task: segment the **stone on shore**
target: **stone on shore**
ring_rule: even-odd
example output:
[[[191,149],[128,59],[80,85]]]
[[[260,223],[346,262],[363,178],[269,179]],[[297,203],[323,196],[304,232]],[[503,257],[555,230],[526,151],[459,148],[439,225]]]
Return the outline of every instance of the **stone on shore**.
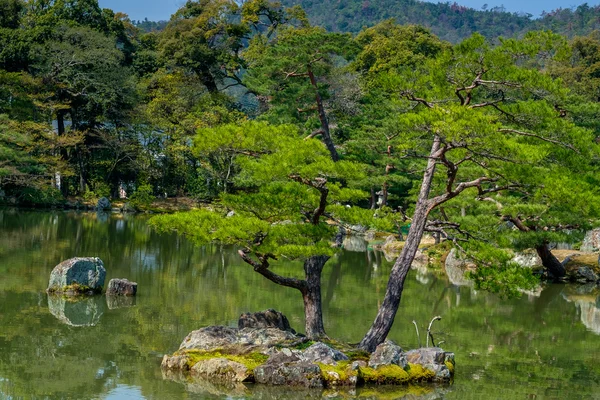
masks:
[[[111,279],[109,282],[108,287],[106,291],[106,296],[135,296],[137,292],[137,282],[131,282],[126,279]]]
[[[59,264],[52,270],[48,287],[46,292],[53,293],[59,293],[69,295],[92,294],[101,293],[104,284],[106,273],[103,263],[99,258],[95,257],[86,258],[76,257],[64,261]]]
[[[210,380],[223,380],[231,382],[243,382],[249,379],[252,375],[251,371],[243,364],[223,358],[213,358],[206,360],[202,360],[195,364],[191,369],[191,374],[206,378]]]
[[[321,375],[321,370],[318,365],[308,362],[298,361],[300,362],[281,363],[283,364],[273,363],[267,363],[257,367],[254,371],[254,376],[257,383],[279,386],[283,385],[295,387],[318,388],[323,388],[323,381]]]

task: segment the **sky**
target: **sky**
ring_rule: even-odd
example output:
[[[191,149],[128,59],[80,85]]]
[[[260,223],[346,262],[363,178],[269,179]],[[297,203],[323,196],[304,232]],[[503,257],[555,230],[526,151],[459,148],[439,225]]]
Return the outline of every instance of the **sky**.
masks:
[[[104,8],[108,8],[128,14],[132,20],[142,20],[147,17],[150,20],[156,21],[161,20],[168,20],[173,13],[180,7],[185,4],[185,0],[99,0],[100,6]],[[497,6],[504,6],[507,11],[529,13],[536,17],[540,15],[543,11],[550,11],[559,8],[566,8],[575,7],[586,2],[580,0],[456,0],[457,3],[466,6],[477,9],[481,9],[486,3],[489,8]],[[600,0],[589,0],[587,3],[591,6],[600,4]],[[431,0],[433,3],[438,1]]]

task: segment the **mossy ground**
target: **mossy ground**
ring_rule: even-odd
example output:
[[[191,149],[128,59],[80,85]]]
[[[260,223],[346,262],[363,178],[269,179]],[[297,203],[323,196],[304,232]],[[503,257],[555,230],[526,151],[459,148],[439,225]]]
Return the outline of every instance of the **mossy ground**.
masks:
[[[327,386],[345,384],[349,384],[351,377],[357,377],[358,381],[366,385],[405,385],[411,383],[431,382],[435,376],[434,372],[429,370],[418,364],[408,364],[406,369],[396,365],[391,365],[381,366],[376,369],[368,367],[361,367],[357,370],[351,370],[352,361],[343,361],[334,366],[333,365],[319,364],[322,372],[322,378],[326,382]],[[451,362],[447,362],[448,367],[453,372],[454,366]]]

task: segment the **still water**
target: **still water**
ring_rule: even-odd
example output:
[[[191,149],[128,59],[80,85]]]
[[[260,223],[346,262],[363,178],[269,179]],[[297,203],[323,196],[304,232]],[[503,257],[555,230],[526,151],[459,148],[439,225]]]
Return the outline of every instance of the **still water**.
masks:
[[[0,399],[116,399],[321,398],[321,392],[294,392],[255,387],[228,392],[214,386],[175,382],[163,379],[160,369],[161,355],[174,351],[189,331],[212,324],[235,325],[240,313],[275,308],[286,314],[297,331],[303,326],[302,300],[297,292],[271,284],[239,260],[234,249],[218,246],[196,247],[184,238],[152,232],[143,216],[100,215],[87,213],[15,211],[0,209]],[[422,330],[435,314],[443,317],[434,328],[436,341],[444,340],[443,348],[456,353],[456,377],[453,385],[390,391],[365,389],[354,394],[363,398],[494,399],[600,399],[600,294],[596,288],[555,285],[517,299],[502,299],[495,295],[474,290],[465,282],[449,278],[441,271],[411,271],[391,338],[407,349],[419,345],[411,322],[416,319]],[[332,338],[357,343],[370,325],[383,296],[391,264],[380,252],[366,251],[346,251],[329,261],[324,270],[323,300],[326,329]],[[98,256],[104,261],[109,278],[126,278],[138,282],[138,296],[133,302],[109,303],[102,296],[77,303],[49,299],[45,292],[50,272],[58,262],[74,256]],[[274,266],[281,274],[299,274],[302,265],[289,262]]]

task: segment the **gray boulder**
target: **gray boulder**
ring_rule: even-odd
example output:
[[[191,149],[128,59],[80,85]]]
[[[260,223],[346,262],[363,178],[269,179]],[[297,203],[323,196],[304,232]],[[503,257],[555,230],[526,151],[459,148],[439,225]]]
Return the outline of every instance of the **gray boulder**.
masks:
[[[110,201],[108,198],[104,197],[103,197],[99,199],[96,206],[97,210],[111,210],[112,206]]]
[[[282,385],[295,387],[318,388],[324,388],[320,367],[312,363],[301,361],[281,364],[275,363],[267,363],[259,366],[254,369],[255,382],[259,383],[280,386]]]
[[[397,345],[391,341],[386,341],[375,348],[375,352],[371,354],[369,361],[368,366],[372,368],[377,368],[383,365],[397,365],[403,368],[405,368],[407,364],[407,358],[401,347]]]
[[[106,296],[135,296],[137,292],[137,282],[131,282],[126,279],[111,279],[109,282],[108,287],[106,291]]]
[[[252,329],[246,328],[238,331],[236,343],[247,346],[260,347],[265,349],[271,347],[284,343],[298,340],[298,337],[294,333],[287,331],[283,331],[277,328]]]
[[[181,355],[174,355],[170,356],[165,354],[161,363],[161,368],[164,370],[186,371],[189,370],[189,366],[188,362],[190,361],[189,357],[185,354]]]
[[[269,309],[264,311],[253,313],[245,313],[241,315],[238,321],[238,329],[251,328],[276,328],[285,331],[289,331],[293,333],[296,333],[291,327],[287,317],[283,314],[273,309]]]
[[[337,361],[344,361],[349,359],[345,354],[337,350],[336,350],[325,344],[318,341],[306,349],[301,353],[300,357],[302,361],[309,362],[319,363],[331,365],[337,365]]]
[[[222,326],[211,326],[193,331],[185,337],[178,350],[188,350],[192,349],[199,350],[208,350],[225,347],[234,344],[237,340],[238,329]]]
[[[214,359],[203,360],[195,364],[190,371],[192,375],[198,376],[216,381],[239,382],[247,381],[252,377],[252,373],[247,367],[240,363],[223,358],[212,358]]]
[[[77,257],[63,261],[55,267],[51,273],[49,284],[47,291],[50,293],[63,293],[69,295],[86,294],[101,293],[104,284],[106,273],[103,263],[98,257],[81,258]]]

